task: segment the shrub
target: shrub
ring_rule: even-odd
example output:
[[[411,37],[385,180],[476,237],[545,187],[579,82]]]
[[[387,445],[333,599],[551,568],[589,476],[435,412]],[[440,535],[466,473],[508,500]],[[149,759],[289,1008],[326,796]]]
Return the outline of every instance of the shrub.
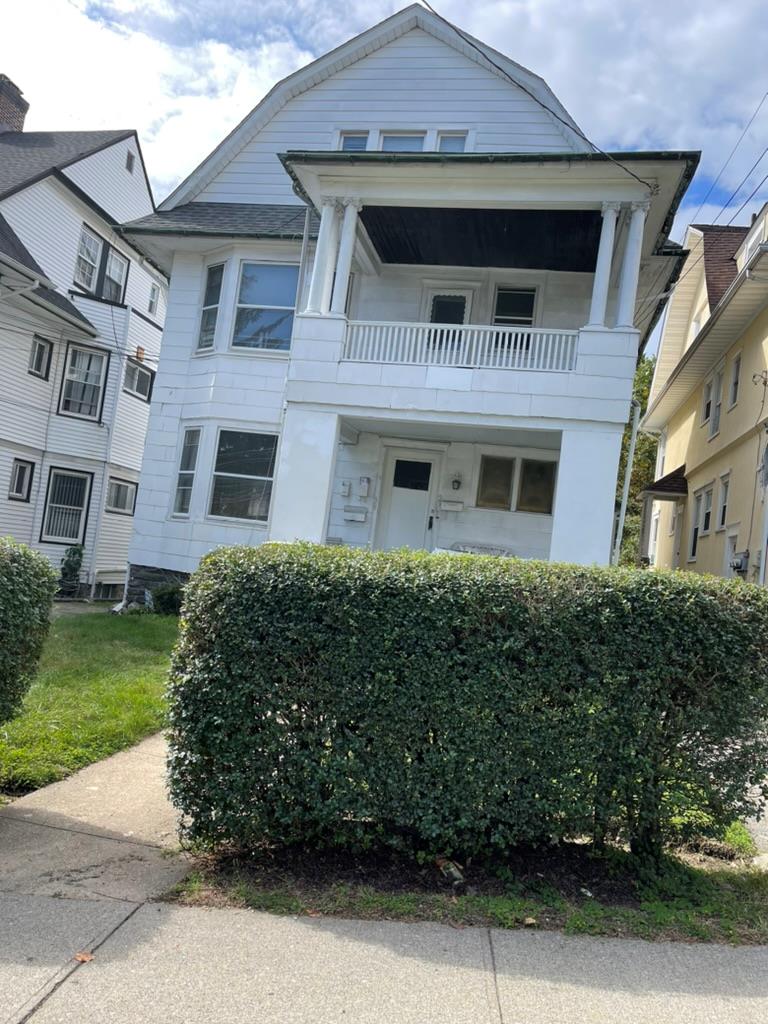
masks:
[[[16,713],[35,673],[42,648],[48,630],[51,607],[58,583],[57,574],[45,557],[8,538],[0,538],[0,723],[6,721]]]
[[[591,834],[597,839],[625,837],[640,856],[657,858],[669,824],[695,807],[722,825],[755,812],[767,795],[768,591],[746,584],[689,574],[591,568],[488,558],[271,544],[257,548],[226,548],[205,557],[185,590],[185,610],[171,676],[171,793],[187,820],[186,836],[204,844],[298,843],[359,848],[378,841],[402,850],[463,856],[502,851],[516,844]]]
[[[164,615],[173,615],[177,616],[180,614],[183,600],[183,587],[179,584],[161,584],[151,591],[152,599],[152,606],[155,612]]]

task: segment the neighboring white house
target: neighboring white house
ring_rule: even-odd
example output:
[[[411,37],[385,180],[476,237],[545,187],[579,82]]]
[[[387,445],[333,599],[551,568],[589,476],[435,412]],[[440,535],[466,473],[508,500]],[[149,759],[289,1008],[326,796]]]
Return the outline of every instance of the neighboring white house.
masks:
[[[81,582],[86,592],[108,598],[122,593],[134,505],[165,310],[167,278],[113,228],[121,221],[153,212],[154,207],[136,135],[133,131],[27,132],[22,129],[28,105],[15,84],[0,74],[0,346],[4,357],[0,375],[0,535],[10,535],[44,552],[57,568],[68,546],[84,546]]]
[[[154,395],[131,552],[130,597],[139,597],[159,579],[192,571],[203,554],[221,544],[301,539],[381,548],[474,549],[585,563],[607,563],[611,546],[618,461],[638,352],[661,310],[662,295],[679,270],[682,250],[667,239],[673,215],[697,165],[697,153],[599,153],[592,147],[542,79],[419,6],[409,7],[282,81],[154,213],[121,229],[172,274],[163,346]]]

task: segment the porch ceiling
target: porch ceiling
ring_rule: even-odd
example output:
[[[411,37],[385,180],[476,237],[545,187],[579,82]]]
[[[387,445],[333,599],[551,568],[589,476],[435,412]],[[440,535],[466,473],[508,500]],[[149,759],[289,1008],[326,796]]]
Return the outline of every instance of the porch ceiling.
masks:
[[[352,416],[343,419],[342,433],[352,434],[369,433],[391,438],[416,442],[427,441],[434,443],[462,443],[491,444],[556,451],[561,447],[561,431],[534,430],[485,426],[456,423],[428,423],[413,421],[400,421]]]
[[[364,206],[360,217],[381,260],[386,263],[509,268],[588,272],[594,271],[602,219],[598,210],[513,209],[477,209],[382,206]]]

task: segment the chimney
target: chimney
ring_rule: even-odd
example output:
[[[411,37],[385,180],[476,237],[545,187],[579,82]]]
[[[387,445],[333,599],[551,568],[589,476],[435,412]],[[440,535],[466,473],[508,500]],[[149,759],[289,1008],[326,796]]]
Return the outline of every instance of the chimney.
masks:
[[[0,73],[0,132],[5,131],[22,132],[26,114],[29,108],[29,104],[23,97],[21,90],[5,75]]]

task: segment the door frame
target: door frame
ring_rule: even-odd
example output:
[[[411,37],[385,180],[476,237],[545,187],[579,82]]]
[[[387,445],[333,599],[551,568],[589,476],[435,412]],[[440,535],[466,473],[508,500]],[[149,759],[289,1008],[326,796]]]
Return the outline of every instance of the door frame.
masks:
[[[407,442],[384,441],[382,445],[382,454],[379,472],[379,492],[375,515],[371,531],[371,546],[373,550],[381,550],[379,543],[381,534],[388,524],[388,517],[390,512],[392,492],[391,480],[394,473],[394,462],[398,457],[411,461],[430,461],[432,465],[428,495],[428,514],[435,517],[432,531],[428,531],[425,524],[425,537],[430,532],[432,544],[423,550],[432,550],[436,546],[435,541],[436,526],[438,519],[439,482],[442,471],[443,455],[446,445],[418,447],[418,442],[412,446],[406,446]]]

